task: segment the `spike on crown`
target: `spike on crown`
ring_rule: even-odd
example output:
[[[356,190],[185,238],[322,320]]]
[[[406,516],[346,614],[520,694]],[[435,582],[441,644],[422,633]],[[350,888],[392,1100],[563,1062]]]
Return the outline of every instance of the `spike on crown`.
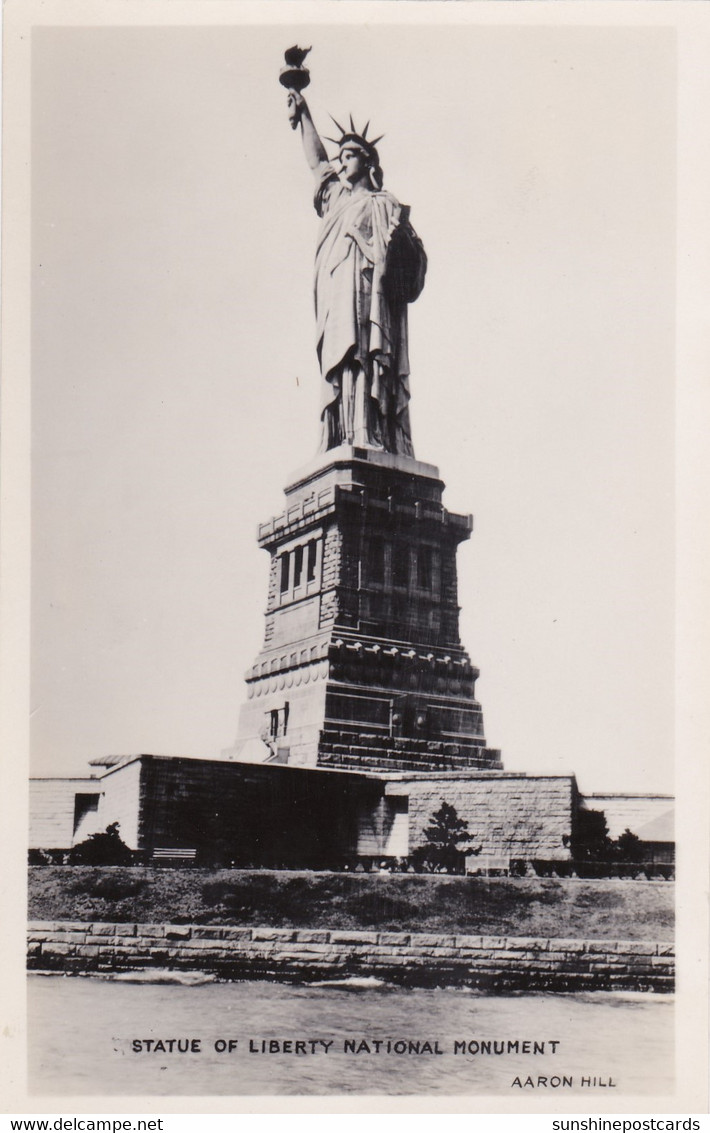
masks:
[[[378,164],[379,160],[376,145],[383,139],[384,134],[372,139],[368,139],[367,134],[370,124],[369,120],[360,133],[355,126],[352,115],[349,115],[350,130],[345,130],[331,114],[330,116],[341,135],[339,139],[327,137],[326,139],[341,148],[348,143],[355,145],[362,149]]]

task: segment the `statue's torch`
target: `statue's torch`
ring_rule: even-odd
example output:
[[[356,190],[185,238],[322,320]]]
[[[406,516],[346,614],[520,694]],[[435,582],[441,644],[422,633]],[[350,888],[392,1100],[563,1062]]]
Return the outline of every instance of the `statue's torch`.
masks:
[[[298,105],[299,100],[290,98],[293,92],[299,93],[310,84],[310,74],[308,69],[302,65],[311,48],[303,49],[295,45],[285,52],[285,66],[279,71],[279,81],[289,92],[289,105],[292,112],[290,118],[292,129],[296,128],[300,118],[300,109]]]

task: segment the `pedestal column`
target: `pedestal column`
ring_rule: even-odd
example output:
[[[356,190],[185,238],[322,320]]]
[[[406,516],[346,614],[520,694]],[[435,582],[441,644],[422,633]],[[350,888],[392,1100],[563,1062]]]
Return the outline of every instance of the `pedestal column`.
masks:
[[[477,672],[460,642],[456,560],[457,545],[471,536],[472,517],[449,513],[442,503],[443,484],[436,468],[402,456],[344,446],[326,453],[296,476],[286,490],[286,510],[259,528],[259,542],[271,556],[264,645],[247,676],[247,695],[233,757],[239,760],[382,771],[501,769],[499,753],[486,747],[481,708],[474,695]]]

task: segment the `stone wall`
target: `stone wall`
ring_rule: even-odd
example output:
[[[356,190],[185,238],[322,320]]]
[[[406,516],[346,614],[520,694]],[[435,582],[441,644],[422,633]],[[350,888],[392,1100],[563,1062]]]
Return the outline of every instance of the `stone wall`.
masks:
[[[320,627],[329,626],[336,619],[338,611],[338,598],[337,587],[340,581],[343,537],[340,529],[332,523],[326,530],[324,541],[322,573],[321,579],[322,595],[320,611]]]
[[[28,962],[30,969],[75,972],[131,970],[154,967],[213,971],[227,978],[274,978],[310,980],[355,976],[374,976],[415,986],[454,984],[502,990],[630,990],[668,992],[674,987],[674,948],[670,944],[634,941],[578,940],[400,932],[119,923],[31,922],[28,935]]]
[[[432,777],[388,782],[387,795],[408,795],[409,801],[410,851],[426,841],[424,831],[443,801],[455,807],[458,815],[468,823],[474,847],[481,846],[483,856],[496,858],[534,860],[569,860],[573,817],[576,804],[576,786],[573,776],[528,776],[511,773],[480,772],[476,775],[454,776],[439,779]]]
[[[474,740],[455,744],[410,737],[391,737],[374,734],[371,727],[356,733],[353,725],[333,724],[328,720],[326,728],[322,731],[318,748],[319,766],[354,772],[373,772],[384,778],[390,773],[423,773],[460,772],[464,770],[501,769],[500,750],[486,747]]]
[[[267,612],[270,614],[276,607],[278,603],[279,591],[279,581],[280,565],[278,555],[272,551],[270,557],[268,582],[267,593]],[[274,621],[273,617],[266,617],[264,642],[265,647],[269,645],[274,635]]]

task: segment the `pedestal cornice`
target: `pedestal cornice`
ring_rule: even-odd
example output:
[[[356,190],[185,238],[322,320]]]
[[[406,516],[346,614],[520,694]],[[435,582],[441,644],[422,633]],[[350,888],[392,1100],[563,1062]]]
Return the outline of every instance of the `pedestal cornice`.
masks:
[[[363,448],[347,445],[342,445],[318,455],[311,461],[297,470],[290,476],[285,490],[287,497],[332,470],[358,467],[372,469],[381,469],[411,477],[435,481],[441,492],[445,486],[439,475],[438,467],[410,457],[369,448]]]

